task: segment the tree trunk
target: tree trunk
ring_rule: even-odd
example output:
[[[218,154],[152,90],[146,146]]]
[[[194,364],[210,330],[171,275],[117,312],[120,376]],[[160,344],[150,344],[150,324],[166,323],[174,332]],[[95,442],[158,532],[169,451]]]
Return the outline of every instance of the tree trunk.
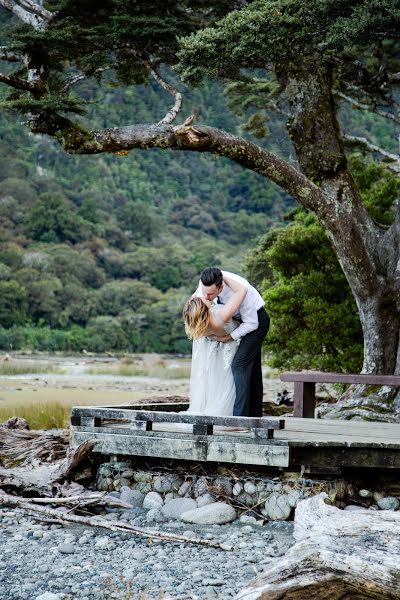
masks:
[[[334,246],[343,271],[355,297],[364,334],[364,357],[363,372],[389,374],[398,373],[400,368],[399,347],[400,307],[399,300],[400,282],[399,227],[400,215],[397,214],[396,222],[388,229],[381,227],[370,218],[359,194],[351,174],[348,170],[332,95],[332,82],[329,67],[312,57],[303,59],[286,71],[277,74],[286,87],[291,115],[288,122],[288,130],[294,145],[299,163],[306,176],[318,183],[332,201],[314,211],[325,227]]]
[[[400,551],[400,511],[373,511],[365,509],[356,512],[344,511],[324,503],[328,496],[323,493],[299,503],[295,513],[294,532],[296,543],[285,556],[273,559],[270,566],[261,576],[254,580],[236,596],[237,600],[326,600],[341,600],[345,598],[354,598],[358,600],[395,600],[399,598],[400,582],[400,570],[398,558]]]

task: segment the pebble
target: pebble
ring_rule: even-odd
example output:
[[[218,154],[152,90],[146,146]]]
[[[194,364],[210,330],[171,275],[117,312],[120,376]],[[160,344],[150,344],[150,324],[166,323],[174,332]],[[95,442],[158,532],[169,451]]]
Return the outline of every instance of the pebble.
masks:
[[[75,547],[73,544],[69,543],[63,543],[58,546],[58,551],[62,554],[71,554],[75,553]]]

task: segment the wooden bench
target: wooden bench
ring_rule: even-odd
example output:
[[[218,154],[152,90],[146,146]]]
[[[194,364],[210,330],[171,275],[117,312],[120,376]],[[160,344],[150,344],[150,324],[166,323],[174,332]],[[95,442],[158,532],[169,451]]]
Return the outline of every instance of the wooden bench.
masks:
[[[366,384],[366,385],[389,386],[400,386],[400,376],[392,375],[368,374],[347,374],[333,373],[314,371],[303,371],[299,372],[285,372],[281,374],[280,379],[284,382],[294,382],[293,409],[293,417],[314,418],[316,405],[315,390],[316,383]]]
[[[285,425],[285,420],[274,417],[262,417],[258,418],[246,417],[212,416],[188,414],[184,412],[177,413],[153,410],[149,404],[146,410],[138,410],[136,406],[129,407],[73,407],[71,414],[71,425],[78,427],[83,426],[100,429],[106,426],[128,425],[131,431],[153,431],[153,423],[187,424],[193,426],[193,435],[214,435],[214,426],[248,428],[254,436],[259,437],[273,438],[274,430],[283,429]]]

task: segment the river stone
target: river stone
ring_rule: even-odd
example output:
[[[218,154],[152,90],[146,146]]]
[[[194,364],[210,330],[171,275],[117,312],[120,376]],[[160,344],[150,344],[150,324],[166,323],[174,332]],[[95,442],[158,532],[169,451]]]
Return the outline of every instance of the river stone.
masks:
[[[134,490],[126,486],[121,487],[120,497],[121,501],[129,503],[134,508],[139,508],[143,506],[143,502],[145,497],[144,494],[137,490]]]
[[[147,493],[144,499],[143,504],[143,508],[148,509],[160,509],[163,505],[163,499],[159,493],[151,491]]]
[[[296,507],[297,504],[301,496],[301,494],[300,490],[295,489],[291,489],[287,494],[287,497],[289,504],[292,508]]]
[[[213,485],[214,487],[222,489],[223,493],[227,496],[231,496],[232,495],[233,487],[231,482],[229,478],[227,477],[218,477],[213,481]]]
[[[121,477],[128,479],[133,479],[135,474],[135,473],[133,469],[129,469],[127,470],[122,472]]]
[[[354,512],[367,510],[364,507],[356,505],[349,505],[345,507],[344,510],[347,511]]]
[[[243,490],[243,486],[241,482],[240,483],[239,481],[234,484],[232,492],[234,496],[239,496],[239,494],[241,494]]]
[[[190,498],[176,498],[171,500],[164,505],[161,510],[162,514],[167,518],[176,520],[180,519],[182,514],[197,508],[197,504],[196,501]]]
[[[358,491],[360,497],[364,498],[368,498],[372,497],[372,492],[366,489],[360,489],[359,492]]]
[[[292,507],[286,494],[272,493],[266,501],[265,504],[265,513],[268,518],[272,520],[285,520],[289,519],[291,513]]]
[[[399,500],[397,498],[393,497],[383,497],[385,498],[378,499],[377,503],[380,509],[383,510],[396,510],[399,508],[400,504]]]
[[[193,487],[193,494],[195,498],[196,498],[201,495],[208,491],[208,481],[206,477],[204,476],[199,476]]]
[[[181,520],[188,523],[201,524],[223,524],[231,522],[236,519],[236,511],[230,504],[216,502],[211,504],[185,512],[180,516]]]
[[[197,506],[200,507],[205,506],[210,504],[215,503],[215,498],[210,494],[206,492],[206,493],[202,495],[197,498]]]
[[[153,488],[156,492],[163,493],[177,491],[182,483],[180,479],[175,475],[160,475],[155,478],[153,484]]]
[[[254,484],[253,482],[247,481],[244,485],[244,491],[248,494],[252,495],[256,493],[257,492],[257,488]]]
[[[55,594],[51,592],[43,592],[45,593],[39,595],[35,597],[35,600],[60,600],[63,598],[64,594]]]
[[[166,519],[164,515],[163,515],[159,509],[151,509],[147,512],[146,519],[147,523],[153,523],[151,522],[162,523],[166,521]]]
[[[75,547],[72,543],[61,543],[58,547],[58,551],[62,554],[71,554],[75,553],[76,548]]]
[[[104,536],[97,539],[95,546],[96,549],[105,550],[111,550],[115,548],[115,544],[114,543],[108,536]]]
[[[145,494],[146,494],[151,491],[151,485],[150,483],[140,482],[136,484],[135,489]]]
[[[186,482],[183,482],[178,491],[179,496],[183,497],[187,495],[190,491],[192,486],[192,482],[188,481],[184,481]]]
[[[152,481],[153,479],[153,475],[151,472],[139,471],[134,473],[134,481],[140,483],[148,483]]]

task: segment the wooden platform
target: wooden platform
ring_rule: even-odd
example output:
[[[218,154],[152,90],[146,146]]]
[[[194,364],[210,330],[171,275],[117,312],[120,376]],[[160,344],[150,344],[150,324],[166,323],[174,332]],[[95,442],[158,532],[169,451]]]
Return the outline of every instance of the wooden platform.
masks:
[[[400,425],[383,423],[309,419],[289,417],[284,418],[268,417],[257,419],[234,417],[207,417],[155,410],[137,410],[138,406],[122,407],[77,407],[72,409],[71,424],[71,442],[74,447],[88,439],[96,440],[95,452],[111,455],[139,456],[208,462],[216,462],[254,465],[309,472],[339,472],[343,468],[400,468]],[[245,428],[241,431],[230,431],[233,426]]]

